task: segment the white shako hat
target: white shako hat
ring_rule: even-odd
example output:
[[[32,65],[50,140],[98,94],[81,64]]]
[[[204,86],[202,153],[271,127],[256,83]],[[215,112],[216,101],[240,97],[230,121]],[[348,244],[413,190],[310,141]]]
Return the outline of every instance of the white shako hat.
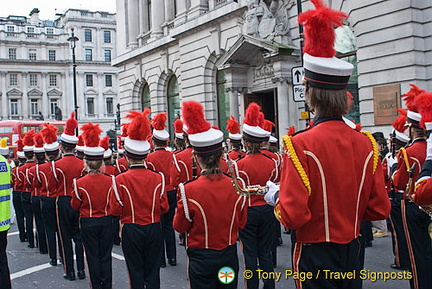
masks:
[[[133,159],[144,159],[149,152],[151,147],[148,141],[149,136],[151,135],[150,122],[148,117],[150,113],[150,108],[145,108],[143,112],[134,111],[130,111],[127,117],[132,120],[129,125],[127,130],[128,135],[124,142],[125,155]]]
[[[78,126],[78,122],[75,118],[75,111],[72,111],[70,118],[66,121],[66,123],[64,131],[61,135],[61,137],[60,137],[62,145],[70,147],[75,147],[78,141],[78,139],[76,135],[75,136],[75,132]]]
[[[245,117],[243,123],[243,137],[245,141],[256,143],[260,143],[268,140],[269,136],[269,132],[265,130],[261,127],[264,122],[264,115],[261,111],[261,107],[257,103],[253,102],[249,104],[249,105],[245,113]]]
[[[182,104],[182,109],[183,121],[187,128],[187,132],[190,143],[194,150],[195,154],[203,156],[210,155],[220,152],[222,149],[223,136],[223,132],[218,129],[212,128],[209,122],[205,120],[204,114],[204,110],[203,105],[195,101],[187,101]]]
[[[406,145],[409,141],[409,137],[404,133],[408,126],[407,125],[407,111],[404,109],[397,109],[399,116],[393,121],[392,125],[394,129],[392,133],[393,136],[395,141],[402,145]]]
[[[75,150],[80,152],[84,152],[85,147],[84,138],[83,140],[83,136],[82,134],[78,136],[78,141],[75,147]]]
[[[406,145],[409,141],[410,140],[408,136],[404,133],[402,133],[396,130],[393,131],[396,142],[400,143],[402,145]]]
[[[421,119],[422,121],[422,116],[419,111],[419,106],[416,100],[418,96],[426,91],[421,89],[417,86],[413,84],[410,84],[411,88],[408,92],[402,95],[403,100],[406,102],[407,112],[407,121],[410,125],[414,127],[421,128],[420,123]]]
[[[272,136],[271,135],[269,139],[269,143],[270,143],[274,144],[278,142],[278,139],[276,137]]]
[[[163,112],[155,115],[153,119],[151,121],[151,125],[153,128],[153,138],[154,138],[161,141],[167,141],[170,137],[170,136],[166,129],[167,113]]]
[[[23,146],[24,144],[23,151],[26,152],[33,152],[34,150],[34,141],[35,131],[32,129],[25,134],[23,138]]]
[[[46,152],[53,152],[58,150],[59,148],[57,133],[58,128],[51,124],[44,124],[44,128],[39,132],[42,134],[43,141],[45,142],[44,148]]]
[[[180,119],[176,119],[173,124],[174,127],[175,137],[179,139],[184,139],[183,132],[184,134],[183,127],[183,121]]]
[[[227,120],[227,124],[226,129],[229,133],[229,139],[236,141],[241,141],[242,135],[240,132],[240,125],[236,120],[234,116],[229,116],[231,117]]]
[[[34,150],[33,150],[35,154],[45,154],[44,143],[43,138],[41,134],[42,133],[36,133],[34,137],[34,141],[35,145],[34,146]]]
[[[24,159],[25,157],[25,155],[23,149],[24,145],[23,144],[23,139],[19,139],[16,141],[17,147],[17,154],[18,158],[20,158]]]
[[[266,141],[269,141],[270,136],[271,138],[271,134],[272,132],[274,126],[275,128],[275,124],[269,120],[265,119],[264,120],[264,121],[262,125],[261,126],[264,130],[268,132],[268,140]]]
[[[82,126],[81,129],[83,132],[82,134],[85,146],[84,149],[84,158],[87,160],[99,160],[103,159],[104,152],[105,150],[99,146],[100,136],[102,132],[98,124],[93,124],[90,122]]]
[[[8,138],[6,137],[0,139],[0,154],[4,156],[10,155],[9,154],[9,147],[7,146],[7,142]]]
[[[112,156],[112,151],[109,144],[110,138],[107,134],[105,137],[100,140],[99,145],[101,147],[105,150],[104,151],[103,157],[104,159],[109,158]]]
[[[334,47],[335,37],[335,27],[343,26],[343,20],[349,17],[347,14],[341,11],[333,10],[326,6],[322,0],[311,0],[316,9],[308,11],[299,15],[298,22],[304,25],[305,41],[303,60],[305,73],[304,78],[310,86],[319,88],[337,90],[345,89],[348,83],[351,73],[354,68],[352,64],[335,57],[336,53]]]

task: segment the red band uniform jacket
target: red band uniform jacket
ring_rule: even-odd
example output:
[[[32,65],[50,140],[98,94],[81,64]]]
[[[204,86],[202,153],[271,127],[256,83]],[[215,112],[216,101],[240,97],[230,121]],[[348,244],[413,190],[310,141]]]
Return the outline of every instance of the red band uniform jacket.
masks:
[[[37,164],[33,161],[27,161],[25,164],[20,167],[19,168],[19,177],[22,181],[22,185],[21,186],[22,192],[31,192],[31,183],[29,182],[28,175],[28,171],[26,171]]]
[[[145,161],[146,161],[148,168],[158,172],[162,172],[164,175],[166,182],[165,190],[170,191],[174,190],[174,188],[170,183],[170,168],[172,164],[173,160],[173,154],[165,149],[166,148],[158,148],[148,155]]]
[[[173,187],[177,188],[180,183],[184,183],[189,180],[193,179],[193,172],[192,168],[193,162],[193,149],[190,147],[176,154],[173,154],[173,162],[170,169],[170,182]],[[197,169],[196,173],[198,177],[200,173],[200,167],[196,164]]]
[[[309,180],[311,189],[310,193],[301,178],[289,153],[285,154],[284,165],[282,171],[279,196],[280,212],[283,225],[296,230],[297,242],[302,243],[314,243],[329,242],[341,244],[347,244],[359,236],[360,220],[381,220],[387,218],[390,212],[390,202],[385,188],[383,170],[378,157],[374,158],[374,152],[370,139],[364,135],[346,125],[342,120],[329,120],[317,124],[310,129],[292,137],[292,143],[301,165]],[[373,171],[375,158],[376,169]]]
[[[187,246],[192,248],[205,249],[221,250],[231,245],[235,244],[238,236],[238,231],[245,227],[247,219],[247,207],[245,204],[245,197],[238,195],[231,182],[231,178],[223,174],[221,179],[210,179],[206,176],[201,176],[196,180],[188,182],[184,186],[180,186],[179,190],[184,190],[184,197],[180,197],[178,204],[178,208],[174,218],[173,225],[174,229],[179,232],[188,232],[187,239]],[[188,208],[185,210],[185,202]]]
[[[62,158],[54,162],[52,167],[53,172],[51,176],[55,179],[48,182],[54,185],[53,192],[55,189],[55,193],[53,193],[53,197],[62,196],[72,196],[73,190],[73,179],[79,177],[84,174],[84,161],[71,154],[65,154]]]
[[[165,185],[164,175],[148,169],[143,165],[136,165],[129,167],[128,171],[112,177],[114,194],[110,195],[110,205],[111,211],[114,216],[120,216],[122,224],[129,223],[144,225],[160,222],[161,214],[167,212],[169,207],[164,187]]]

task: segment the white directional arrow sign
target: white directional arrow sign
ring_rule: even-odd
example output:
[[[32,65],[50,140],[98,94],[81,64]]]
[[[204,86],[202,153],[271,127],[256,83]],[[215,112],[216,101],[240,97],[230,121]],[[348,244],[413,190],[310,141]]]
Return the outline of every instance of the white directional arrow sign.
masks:
[[[305,97],[304,94],[305,88],[303,84],[304,68],[300,66],[301,67],[293,67],[291,70],[293,89],[294,102],[298,102],[305,101]]]

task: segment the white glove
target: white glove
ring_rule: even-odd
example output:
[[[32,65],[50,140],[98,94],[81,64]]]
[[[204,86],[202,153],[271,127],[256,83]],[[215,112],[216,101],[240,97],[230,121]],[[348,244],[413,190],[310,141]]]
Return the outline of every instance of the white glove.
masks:
[[[274,183],[270,181],[267,181],[266,185],[268,186],[268,190],[266,194],[264,196],[265,201],[270,205],[273,206],[275,206],[279,191],[279,186]]]
[[[427,145],[426,156],[426,160],[432,160],[432,132],[427,140]]]
[[[397,160],[396,157],[393,157],[391,156],[387,158],[387,166],[389,170],[390,172],[394,164],[397,164]]]

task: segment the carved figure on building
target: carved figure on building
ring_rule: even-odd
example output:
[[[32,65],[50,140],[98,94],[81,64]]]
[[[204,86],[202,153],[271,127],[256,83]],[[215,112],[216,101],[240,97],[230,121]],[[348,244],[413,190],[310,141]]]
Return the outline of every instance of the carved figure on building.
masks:
[[[293,0],[250,0],[248,3],[248,10],[246,13],[245,31],[247,35],[265,39],[273,39],[277,36],[282,36],[287,34],[289,30],[288,15],[288,11],[293,5]]]

